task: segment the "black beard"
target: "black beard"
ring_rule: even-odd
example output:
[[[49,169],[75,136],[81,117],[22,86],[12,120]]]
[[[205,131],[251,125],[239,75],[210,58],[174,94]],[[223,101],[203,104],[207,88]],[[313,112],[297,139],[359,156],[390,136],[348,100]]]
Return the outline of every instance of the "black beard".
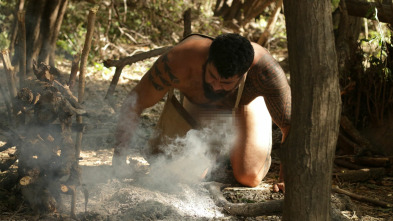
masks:
[[[206,66],[207,62],[205,62],[205,63],[203,66],[203,82],[204,96],[210,100],[212,101],[216,101],[223,98],[228,95],[231,91],[227,91],[223,90],[215,91],[213,90],[212,86],[205,81],[206,71]]]

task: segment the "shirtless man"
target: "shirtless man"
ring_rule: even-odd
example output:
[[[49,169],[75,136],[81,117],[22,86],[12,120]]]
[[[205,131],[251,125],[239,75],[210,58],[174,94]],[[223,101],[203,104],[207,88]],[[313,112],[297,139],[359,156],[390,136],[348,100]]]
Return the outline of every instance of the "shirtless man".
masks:
[[[234,176],[238,182],[246,186],[256,187],[266,174],[270,166],[270,158],[271,144],[267,144],[262,140],[271,136],[271,119],[282,131],[284,141],[287,136],[290,127],[291,99],[290,88],[284,73],[279,65],[266,49],[255,43],[251,42],[237,34],[223,34],[214,39],[199,35],[191,35],[182,41],[160,57],[130,93],[128,97],[134,97],[136,101],[124,103],[120,117],[116,135],[116,142],[113,161],[114,166],[121,165],[125,160],[122,154],[135,129],[139,117],[143,110],[159,102],[170,89],[174,88],[179,90],[188,102],[202,111],[211,109],[218,113],[231,111],[235,104],[238,87],[246,72],[247,74],[243,92],[236,112],[238,135],[232,148],[230,158]],[[269,128],[270,133],[261,132],[258,117],[262,112],[261,107],[267,109],[271,116]],[[284,188],[281,170],[278,185],[274,186],[275,191]],[[261,96],[265,99],[255,99]]]

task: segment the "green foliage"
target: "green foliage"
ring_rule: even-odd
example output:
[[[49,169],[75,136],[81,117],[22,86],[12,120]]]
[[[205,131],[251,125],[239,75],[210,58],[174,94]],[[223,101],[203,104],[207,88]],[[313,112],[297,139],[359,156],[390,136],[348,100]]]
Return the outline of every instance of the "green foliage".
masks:
[[[8,48],[9,46],[10,41],[9,41],[8,37],[7,32],[1,32],[0,35],[0,49]]]
[[[392,73],[393,63],[392,54],[393,50],[391,30],[384,24],[379,21],[378,16],[378,11],[375,7],[370,13],[376,22],[374,22],[375,30],[369,31],[369,37],[360,40],[361,46],[363,50],[363,70],[360,75],[353,78],[357,78],[357,85],[361,86],[360,90],[364,99],[361,103],[364,105],[362,109],[360,119],[369,119],[378,125],[382,125],[387,114],[393,110],[393,103],[390,98],[393,94],[393,78]]]
[[[365,57],[368,61],[371,67],[375,67],[379,66],[381,70],[380,72],[387,76],[391,73],[390,69],[387,66],[387,59],[389,55],[388,46],[392,46],[391,37],[392,39],[392,34],[390,30],[379,21],[378,16],[378,12],[377,8],[373,8],[372,15],[373,13],[373,17],[377,22],[377,26],[375,31],[370,31],[370,38],[366,39],[360,39],[363,44],[363,48],[369,48],[369,50],[365,52]]]
[[[331,0],[332,6],[332,12],[336,10],[339,6],[340,0]]]
[[[15,1],[2,1],[0,0],[0,24],[2,24],[0,27],[0,49],[7,48],[9,47],[10,40],[9,39],[12,23],[14,16],[12,13],[14,11],[15,5]]]
[[[195,1],[163,0],[159,1],[153,0],[142,1],[142,0],[127,1],[127,7],[124,6],[124,1],[120,0],[115,0],[113,6],[107,5],[102,3],[97,13],[96,20],[95,33],[92,44],[91,57],[99,60],[121,56],[125,56],[133,53],[132,47],[140,45],[170,45],[179,42],[183,34],[183,13],[190,7],[192,11],[192,31],[209,35],[214,36],[221,33],[221,26],[222,22],[219,18],[214,18],[209,4],[203,1]],[[81,51],[85,38],[88,10],[95,5],[84,1],[70,1],[60,32],[57,44],[59,50],[66,54],[72,55]]]

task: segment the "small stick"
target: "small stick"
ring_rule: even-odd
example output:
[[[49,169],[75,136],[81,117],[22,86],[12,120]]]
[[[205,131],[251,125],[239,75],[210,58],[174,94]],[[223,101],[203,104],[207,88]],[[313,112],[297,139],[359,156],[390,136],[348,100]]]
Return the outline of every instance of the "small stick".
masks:
[[[85,214],[87,211],[87,207],[88,203],[89,193],[87,188],[85,184],[83,184],[82,187],[82,192],[84,193],[85,203]]]
[[[76,79],[77,73],[79,70],[79,64],[80,58],[79,54],[75,54],[77,55],[74,55],[74,60],[73,58],[72,64],[70,76],[69,82],[68,85],[69,83],[69,88],[72,89],[74,87]]]
[[[106,94],[105,99],[110,99],[115,90],[117,84],[119,80],[123,69],[126,65],[130,65],[136,62],[149,58],[153,57],[158,56],[166,52],[173,47],[169,46],[168,47],[164,47],[141,53],[126,57],[119,60],[113,60],[109,59],[105,61],[104,62],[104,66],[107,67],[116,67],[115,73],[113,77],[109,87]]]
[[[337,186],[334,185],[332,188],[332,191],[337,193],[344,194],[354,199],[359,201],[366,202],[386,208],[392,208],[393,206],[393,204],[392,204],[382,201],[376,199],[372,199],[365,196],[359,195],[345,190],[341,189]]]
[[[83,109],[78,100],[72,93],[69,87],[70,86],[63,85],[59,82],[56,80],[53,81],[53,86],[61,92],[64,96],[74,107],[79,109]]]

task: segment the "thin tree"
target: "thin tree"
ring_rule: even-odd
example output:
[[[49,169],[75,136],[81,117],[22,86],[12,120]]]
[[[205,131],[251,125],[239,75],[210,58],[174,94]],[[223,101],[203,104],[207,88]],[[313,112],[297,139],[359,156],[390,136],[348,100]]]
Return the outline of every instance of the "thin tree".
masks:
[[[62,21],[68,4],[68,0],[27,0],[26,7],[26,29],[27,59],[27,71],[28,73],[32,71],[32,66],[33,60],[37,60],[40,62],[51,63],[52,67],[54,64],[54,53],[56,46],[56,42]]]
[[[331,4],[330,0],[311,1],[307,0],[300,0],[296,1],[284,0],[287,31],[289,59],[291,77],[292,99],[292,115],[291,130],[282,152],[286,189],[283,216],[283,220],[293,220],[312,221],[330,220],[330,212],[331,180],[333,160],[339,129],[339,122],[341,110],[341,101],[339,91],[338,72],[331,13]]]

